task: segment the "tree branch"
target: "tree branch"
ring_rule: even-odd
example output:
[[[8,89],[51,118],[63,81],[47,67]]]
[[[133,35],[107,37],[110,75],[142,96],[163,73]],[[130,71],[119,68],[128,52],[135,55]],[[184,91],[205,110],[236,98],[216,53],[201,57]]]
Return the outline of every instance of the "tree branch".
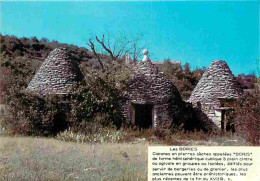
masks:
[[[96,35],[96,41],[100,43],[105,50],[109,53],[112,60],[115,60],[115,58],[112,51],[108,48],[106,46],[104,43],[104,34],[102,37],[102,41],[101,39],[100,41]]]
[[[86,44],[91,48],[91,49],[94,54],[95,57],[97,58],[100,65],[103,71],[104,67],[100,57],[97,53],[95,49],[95,47],[92,41],[90,40],[92,39],[89,39],[89,43]]]

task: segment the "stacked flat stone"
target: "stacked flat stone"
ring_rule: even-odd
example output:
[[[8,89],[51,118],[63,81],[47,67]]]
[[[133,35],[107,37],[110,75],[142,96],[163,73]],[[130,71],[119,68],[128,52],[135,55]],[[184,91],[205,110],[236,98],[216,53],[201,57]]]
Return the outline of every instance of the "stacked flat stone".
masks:
[[[197,85],[193,91],[190,98],[189,99],[190,102],[195,103],[199,102],[203,104],[203,103],[207,103],[218,104],[218,98],[225,98],[229,99],[238,98],[242,96],[243,92],[240,86],[229,68],[226,62],[222,60],[218,60],[212,62],[209,67],[205,72]]]
[[[79,68],[77,63],[71,59],[70,55],[66,50],[65,48],[56,48],[51,52],[47,58],[43,63],[40,68],[30,82],[27,88],[27,91],[32,91],[41,94],[66,94],[70,93],[74,86],[78,84],[78,82],[82,79],[82,75]]]
[[[154,117],[154,126],[161,122],[166,122],[171,123],[174,118],[178,119],[181,114],[181,109],[183,105],[183,101],[182,100],[179,92],[176,87],[172,83],[172,82],[164,78],[163,73],[159,72],[157,67],[150,61],[143,61],[136,64],[134,68],[134,72],[131,78],[127,83],[127,90],[124,96],[127,100],[124,109],[125,115],[130,122],[131,104],[148,104],[153,105],[155,114]]]

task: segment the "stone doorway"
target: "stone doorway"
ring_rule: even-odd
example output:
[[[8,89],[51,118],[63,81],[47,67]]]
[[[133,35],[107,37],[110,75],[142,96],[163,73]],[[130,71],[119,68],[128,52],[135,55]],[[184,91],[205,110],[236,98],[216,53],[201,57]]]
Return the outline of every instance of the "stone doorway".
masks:
[[[152,127],[153,125],[153,105],[149,104],[133,104],[134,112],[133,116],[135,125],[140,129],[148,129]]]

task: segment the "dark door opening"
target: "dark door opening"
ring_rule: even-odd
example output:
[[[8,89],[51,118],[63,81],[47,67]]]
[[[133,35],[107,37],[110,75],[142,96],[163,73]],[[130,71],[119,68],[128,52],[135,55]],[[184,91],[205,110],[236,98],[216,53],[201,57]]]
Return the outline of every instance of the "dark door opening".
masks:
[[[147,129],[152,127],[152,123],[153,115],[152,110],[153,112],[153,105],[147,104],[134,104],[135,114],[135,125],[141,129]]]

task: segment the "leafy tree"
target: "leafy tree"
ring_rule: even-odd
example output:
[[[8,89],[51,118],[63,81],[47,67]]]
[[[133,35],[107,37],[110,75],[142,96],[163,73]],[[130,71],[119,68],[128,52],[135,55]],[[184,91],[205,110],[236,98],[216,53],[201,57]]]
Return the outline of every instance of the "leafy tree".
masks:
[[[189,63],[185,63],[183,67],[184,67],[184,71],[187,73],[190,73],[190,64]]]
[[[254,89],[255,87],[255,86],[257,79],[255,75],[253,74],[249,74],[247,75],[243,74],[239,74],[236,78],[240,84],[243,89]]]
[[[184,68],[180,67],[182,66],[178,64],[173,64],[171,63],[169,58],[167,59],[165,59],[165,61],[163,65],[158,67],[160,68],[160,70],[164,73],[165,77],[173,82],[178,89],[183,99],[187,99],[190,97],[191,93],[195,87],[199,80],[202,74],[198,74],[199,71],[204,72],[204,70],[202,69],[197,69],[193,71],[190,70],[190,65],[187,63],[184,64]]]

